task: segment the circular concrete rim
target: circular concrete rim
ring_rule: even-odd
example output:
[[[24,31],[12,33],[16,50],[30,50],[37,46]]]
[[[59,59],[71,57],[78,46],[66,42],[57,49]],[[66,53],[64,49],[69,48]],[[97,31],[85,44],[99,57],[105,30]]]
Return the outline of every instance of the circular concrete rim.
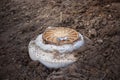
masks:
[[[84,40],[83,36],[79,33],[79,37],[82,39],[76,41],[76,42],[71,43],[73,44],[69,44],[59,45],[60,46],[53,44],[45,44],[42,38],[42,34],[41,34],[37,37],[35,41],[36,45],[40,47],[42,50],[50,52],[54,52],[55,51],[59,53],[69,53],[74,51],[78,49],[82,46],[83,46],[84,42]]]

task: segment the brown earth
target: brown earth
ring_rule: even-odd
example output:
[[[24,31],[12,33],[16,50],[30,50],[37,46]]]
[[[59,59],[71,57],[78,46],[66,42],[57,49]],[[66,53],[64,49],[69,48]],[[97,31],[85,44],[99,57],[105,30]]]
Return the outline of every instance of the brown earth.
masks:
[[[120,1],[118,0],[0,0],[0,80],[120,80]],[[87,45],[85,50],[81,51],[78,56],[80,57],[78,61],[75,63],[65,68],[55,69],[49,69],[42,65],[41,63],[33,61],[29,58],[28,51],[27,47],[30,40],[35,38],[38,34],[42,33],[45,29],[45,28],[49,26],[51,26],[60,27],[58,26],[69,27],[75,29],[88,38],[92,41],[92,44]]]

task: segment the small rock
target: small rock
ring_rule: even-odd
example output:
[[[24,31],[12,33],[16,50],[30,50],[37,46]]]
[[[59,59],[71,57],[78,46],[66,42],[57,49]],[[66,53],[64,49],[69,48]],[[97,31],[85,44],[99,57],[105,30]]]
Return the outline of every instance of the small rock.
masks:
[[[99,43],[103,43],[103,40],[102,39],[98,39],[97,42]]]
[[[109,4],[104,7],[108,8],[112,5]]]
[[[105,19],[103,19],[102,24],[105,25],[107,24],[107,20]]]
[[[89,32],[89,37],[94,36],[98,35],[97,34],[96,30],[95,29],[91,29],[87,32]]]
[[[112,17],[112,15],[109,14],[108,17],[110,20]]]

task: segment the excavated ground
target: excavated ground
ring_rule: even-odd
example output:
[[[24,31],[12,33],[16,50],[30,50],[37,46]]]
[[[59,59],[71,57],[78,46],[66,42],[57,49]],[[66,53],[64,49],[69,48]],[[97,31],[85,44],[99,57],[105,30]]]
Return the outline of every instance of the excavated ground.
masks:
[[[82,0],[0,0],[0,80],[120,80],[120,2],[117,0]],[[75,29],[88,38],[89,38],[92,43],[92,44],[87,45],[85,50],[81,51],[77,56],[80,56],[79,60],[75,63],[65,68],[55,69],[49,69],[42,65],[41,63],[33,61],[29,58],[28,51],[28,43],[33,39],[39,34],[43,32],[48,26],[62,27],[69,27]]]

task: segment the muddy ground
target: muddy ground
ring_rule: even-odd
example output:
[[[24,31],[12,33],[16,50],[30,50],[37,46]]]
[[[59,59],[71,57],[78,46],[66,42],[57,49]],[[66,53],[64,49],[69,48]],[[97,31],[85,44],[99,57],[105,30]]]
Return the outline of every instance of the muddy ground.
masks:
[[[0,80],[120,80],[120,1],[118,0],[0,0]],[[62,26],[65,27],[69,27],[75,29],[88,38],[89,38],[92,43],[92,44],[87,45],[85,50],[81,51],[78,56],[79,56],[79,60],[75,63],[67,67],[58,69],[49,69],[44,66],[40,63],[36,61],[32,61],[29,57],[28,52],[28,44],[32,39],[36,38],[36,36],[44,31],[48,26],[53,26],[58,27]]]

